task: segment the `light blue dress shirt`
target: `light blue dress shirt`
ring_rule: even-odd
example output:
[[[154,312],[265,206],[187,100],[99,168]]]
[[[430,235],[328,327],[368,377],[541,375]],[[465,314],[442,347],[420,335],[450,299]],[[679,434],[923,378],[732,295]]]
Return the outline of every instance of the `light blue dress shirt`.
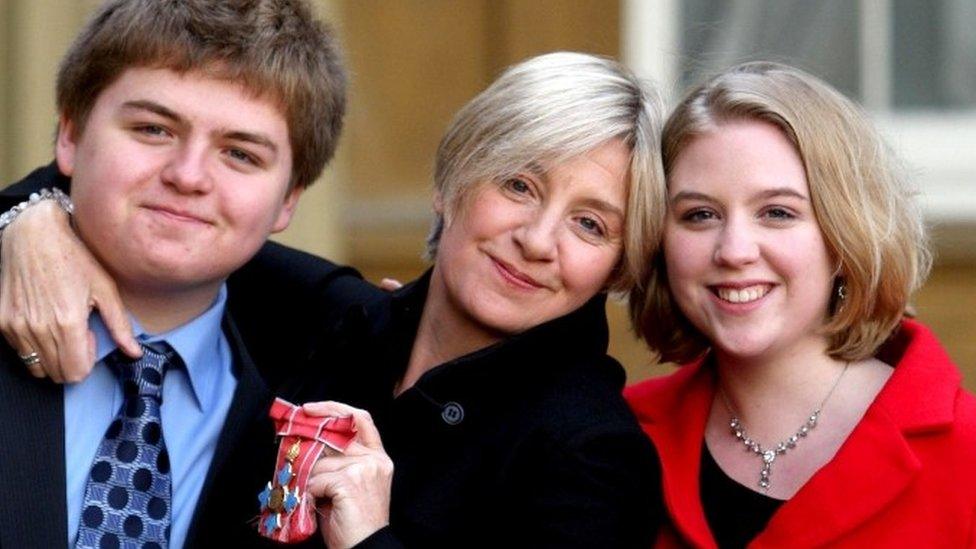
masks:
[[[161,413],[163,435],[170,457],[172,481],[172,505],[170,547],[178,548],[183,546],[237,383],[232,367],[232,350],[221,329],[227,292],[225,284],[210,308],[190,322],[163,334],[146,334],[134,318],[130,318],[138,341],[146,343],[165,341],[179,354],[187,368],[168,369],[163,382]],[[102,360],[117,347],[99,316],[93,313],[89,324],[96,337],[96,363],[90,376],[80,383],[66,386],[64,393],[65,415],[65,453],[67,478],[68,546],[74,546],[83,505],[85,488],[94,457],[108,427],[120,409],[123,401],[122,385]]]

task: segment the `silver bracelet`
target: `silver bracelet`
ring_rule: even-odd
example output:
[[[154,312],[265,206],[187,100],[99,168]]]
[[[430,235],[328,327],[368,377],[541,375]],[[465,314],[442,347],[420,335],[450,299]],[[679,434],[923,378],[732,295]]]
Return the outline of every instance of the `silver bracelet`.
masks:
[[[2,231],[20,215],[26,209],[44,200],[54,200],[60,208],[66,212],[69,216],[73,214],[74,210],[74,206],[69,196],[67,195],[58,188],[45,188],[37,192],[30,194],[28,200],[22,202],[14,206],[9,210],[0,214],[0,231]]]

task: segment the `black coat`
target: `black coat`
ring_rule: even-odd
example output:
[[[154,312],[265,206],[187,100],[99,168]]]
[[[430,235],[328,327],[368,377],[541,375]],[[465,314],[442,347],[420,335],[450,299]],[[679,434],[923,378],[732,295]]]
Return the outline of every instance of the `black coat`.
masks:
[[[609,338],[602,295],[575,312],[426,372],[413,387],[394,398],[394,387],[405,372],[428,286],[429,274],[394,294],[376,292],[348,310],[313,359],[306,385],[325,398],[345,402],[370,410],[395,466],[390,527],[369,538],[364,546],[451,547],[649,547],[662,512],[657,455],[620,395],[625,379],[621,365],[605,354]]]

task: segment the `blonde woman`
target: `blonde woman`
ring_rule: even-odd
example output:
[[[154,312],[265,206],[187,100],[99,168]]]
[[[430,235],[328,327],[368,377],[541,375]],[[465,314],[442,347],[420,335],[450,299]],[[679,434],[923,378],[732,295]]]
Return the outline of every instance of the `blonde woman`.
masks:
[[[825,83],[795,68],[765,62],[735,66],[691,91],[667,120],[661,139],[669,194],[662,250],[651,258],[652,268],[631,304],[635,327],[663,360],[684,364],[676,374],[630,387],[625,396],[661,455],[664,496],[671,524],[658,539],[661,546],[762,547],[972,546],[976,504],[976,401],[960,387],[960,374],[929,330],[904,315],[910,296],[926,276],[930,263],[922,222],[878,135],[859,108]]]

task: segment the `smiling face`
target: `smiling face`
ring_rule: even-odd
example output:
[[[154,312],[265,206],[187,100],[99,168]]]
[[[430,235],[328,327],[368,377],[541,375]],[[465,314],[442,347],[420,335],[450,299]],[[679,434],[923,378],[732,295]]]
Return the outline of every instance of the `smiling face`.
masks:
[[[669,176],[669,209],[665,229],[664,248],[669,284],[676,303],[692,324],[708,338],[718,353],[733,357],[757,359],[781,356],[808,346],[821,350],[827,343],[820,330],[827,316],[834,267],[814,213],[801,157],[785,135],[775,125],[755,120],[732,120],[692,139],[678,156]]]
[[[621,256],[624,226],[630,151],[622,141],[613,140],[585,154],[554,166],[543,173],[524,173],[507,181],[479,183],[456,210],[446,212],[446,226],[439,244],[428,301],[443,302],[452,321],[494,339],[519,332],[564,315],[581,306],[605,287]]]
[[[293,161],[286,120],[274,102],[248,94],[238,83],[211,78],[194,71],[182,75],[167,69],[131,68],[100,94],[80,134],[70,120],[62,120],[57,143],[57,161],[62,172],[72,177],[72,198],[76,206],[75,221],[79,235],[115,278],[124,294],[147,293],[162,295],[191,291],[212,299],[223,280],[257,251],[270,233],[286,228],[300,193],[288,187]]]

